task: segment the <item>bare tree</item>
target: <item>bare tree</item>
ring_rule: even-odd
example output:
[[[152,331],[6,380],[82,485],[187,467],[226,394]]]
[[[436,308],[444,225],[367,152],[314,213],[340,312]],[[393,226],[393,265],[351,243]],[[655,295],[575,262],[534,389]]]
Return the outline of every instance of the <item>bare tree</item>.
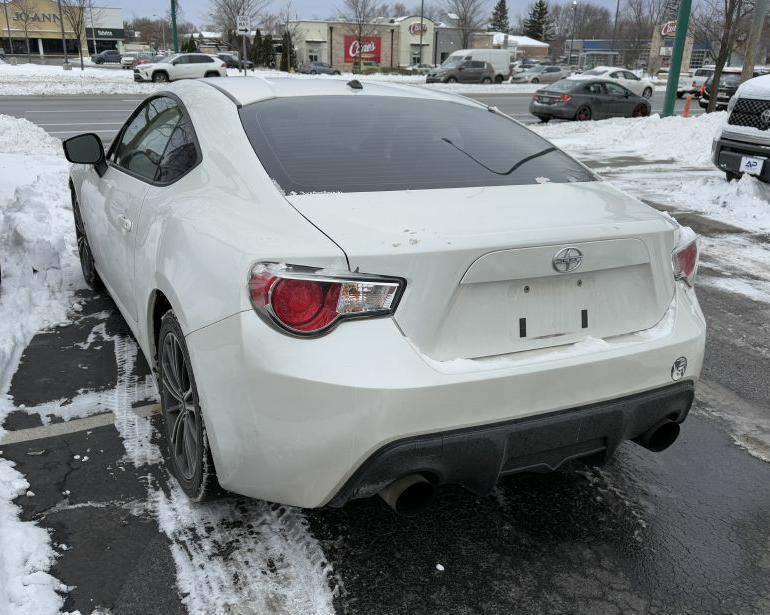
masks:
[[[35,0],[13,0],[10,4],[10,9],[16,20],[21,23],[25,38],[28,61],[31,61],[31,51],[29,33],[37,7]]]
[[[715,68],[709,93],[709,101],[707,112],[713,112],[716,106],[719,84],[723,70],[735,48],[739,35],[747,32],[747,25],[750,21],[750,16],[753,12],[753,4],[748,0],[703,0],[697,8],[693,15],[693,29],[700,38],[708,42],[711,47],[712,55],[716,52]]]
[[[376,29],[373,22],[376,18],[382,16],[386,9],[375,0],[343,0],[343,7],[339,12],[339,20],[347,22],[349,31],[356,37],[356,43],[359,50],[363,49],[363,39],[375,33]],[[356,63],[360,71],[363,56],[359,53],[356,58]]]
[[[566,54],[565,44],[571,37],[574,29],[575,38],[582,39],[601,39],[610,38],[612,31],[611,14],[609,9],[589,1],[580,2],[574,10],[570,2],[549,6],[551,15],[553,28],[553,38],[550,51],[554,57]],[[520,17],[516,33],[521,33],[523,24]]]
[[[85,34],[86,10],[88,6],[88,0],[61,0],[62,13],[65,21],[75,34],[80,61],[81,72],[84,70],[84,66],[82,44],[82,40]]]
[[[485,22],[486,8],[485,3],[481,0],[446,0],[445,6],[447,15],[452,21],[454,26],[460,31],[462,47],[467,48],[470,46],[472,34],[481,29]]]
[[[233,42],[237,28],[237,17],[240,15],[246,15],[254,25],[259,21],[259,17],[269,3],[269,0],[211,0],[210,17],[214,26],[222,30],[223,36],[229,42]]]

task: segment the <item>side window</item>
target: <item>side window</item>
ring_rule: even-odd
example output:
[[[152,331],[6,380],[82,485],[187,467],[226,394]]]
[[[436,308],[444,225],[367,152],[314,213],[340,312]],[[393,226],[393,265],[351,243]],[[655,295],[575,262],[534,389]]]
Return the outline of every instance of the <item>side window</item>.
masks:
[[[181,111],[172,99],[164,97],[159,97],[147,102],[130,122],[123,133],[114,153],[113,160],[116,165],[129,171],[149,181],[154,181],[162,157],[171,136],[181,117]]]
[[[214,62],[213,58],[207,55],[195,55],[197,56],[193,56],[193,62],[196,63],[210,63]]]
[[[601,84],[597,83],[593,83],[585,86],[584,91],[589,94],[594,95],[599,95],[603,94],[603,89]]]
[[[180,64],[189,64],[190,62],[190,57],[188,56],[182,55],[184,56],[180,56],[174,60],[175,64],[179,65]]]
[[[471,64],[471,68],[480,69],[485,67],[485,63],[481,61],[474,61],[469,64]]]
[[[640,79],[635,74],[625,70],[624,74],[625,78],[629,80],[634,80],[638,81]]]
[[[615,71],[609,75],[610,77],[615,79],[622,78],[623,76],[620,71]]]
[[[198,157],[194,131],[188,118],[183,118],[177,125],[172,134],[160,164],[156,180],[165,183],[172,182],[185,174],[197,164]]]
[[[616,96],[622,96],[626,95],[627,91],[623,87],[618,85],[614,83],[605,83],[604,85],[607,90],[608,94]]]

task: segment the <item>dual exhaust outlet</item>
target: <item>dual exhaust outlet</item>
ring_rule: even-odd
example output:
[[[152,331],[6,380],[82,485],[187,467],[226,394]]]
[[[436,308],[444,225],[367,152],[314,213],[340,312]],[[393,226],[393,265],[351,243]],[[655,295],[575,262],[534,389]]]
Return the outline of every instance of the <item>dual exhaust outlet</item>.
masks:
[[[436,493],[436,485],[420,474],[410,474],[395,481],[379,492],[380,497],[397,513],[406,516],[414,516],[425,510],[432,502]],[[667,418],[660,421],[637,437],[633,439],[635,443],[653,452],[663,451],[675,442],[680,432],[679,423]]]

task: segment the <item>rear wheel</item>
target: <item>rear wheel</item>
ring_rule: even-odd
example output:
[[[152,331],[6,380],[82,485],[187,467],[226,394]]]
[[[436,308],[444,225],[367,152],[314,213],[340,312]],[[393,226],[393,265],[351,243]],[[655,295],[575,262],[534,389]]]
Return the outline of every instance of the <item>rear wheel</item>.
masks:
[[[540,83],[539,82],[539,79],[535,77],[531,81],[531,83],[536,84]]]
[[[501,75],[496,75],[495,79],[495,83],[500,84],[502,84],[504,80],[503,76]]]
[[[333,73],[333,75],[341,75],[340,71],[335,70]]]
[[[450,77],[445,81],[448,83],[456,83],[457,81],[458,80],[454,77]]]
[[[164,453],[167,464],[186,494],[194,501],[205,501],[215,496],[220,491],[208,441],[189,355],[183,333],[173,311],[169,311],[162,317],[158,343],[158,355],[157,366],[163,419],[165,424]]]
[[[548,123],[551,119],[551,117],[549,116],[539,115],[535,116],[543,123]]]
[[[644,89],[643,93],[643,97],[648,99],[652,97],[653,92],[652,88],[648,87]]]
[[[638,104],[634,109],[632,113],[632,117],[636,118],[643,117],[649,117],[649,106],[642,104]]]
[[[577,111],[575,117],[576,121],[587,121],[591,120],[592,116],[592,112],[589,106],[581,106]]]
[[[484,84],[488,84],[492,83],[492,79],[489,77],[485,77],[482,79],[482,83]]]
[[[152,81],[155,82],[159,83],[168,82],[169,80],[167,73],[163,72],[157,72],[152,74]]]
[[[72,188],[71,193],[72,206],[75,224],[75,229],[79,258],[84,279],[89,288],[96,290],[102,289],[102,283],[96,268],[89,242],[87,237],[76,194]]]
[[[311,74],[315,75],[316,73],[317,75],[317,71],[315,70],[311,70],[310,73]]]

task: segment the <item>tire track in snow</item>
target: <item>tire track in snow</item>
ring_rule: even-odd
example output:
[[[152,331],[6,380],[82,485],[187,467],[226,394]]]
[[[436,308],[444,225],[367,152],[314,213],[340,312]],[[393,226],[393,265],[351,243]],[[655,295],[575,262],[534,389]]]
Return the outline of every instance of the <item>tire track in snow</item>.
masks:
[[[177,570],[177,584],[185,605],[193,614],[229,613],[243,615],[270,613],[291,615],[332,614],[331,569],[320,546],[308,529],[307,521],[299,509],[233,496],[203,504],[192,504],[172,477],[162,490],[149,475],[148,480],[148,503],[150,511],[158,520],[160,528],[172,542],[172,552]],[[111,408],[116,417],[115,425],[124,442],[128,459],[137,466],[162,464],[162,456],[156,441],[158,436],[149,419],[137,415],[131,408],[135,400],[144,398],[145,385],[134,373],[138,348],[132,337],[113,335],[118,377]]]

